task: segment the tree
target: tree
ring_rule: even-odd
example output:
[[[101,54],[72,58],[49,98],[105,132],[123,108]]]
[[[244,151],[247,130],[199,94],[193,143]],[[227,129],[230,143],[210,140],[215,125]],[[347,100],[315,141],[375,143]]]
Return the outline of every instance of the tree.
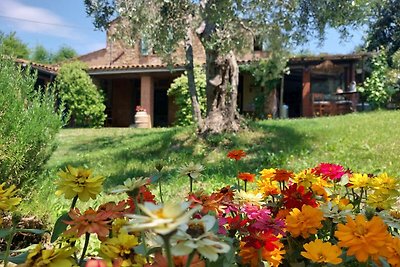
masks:
[[[55,85],[59,98],[64,105],[70,116],[70,126],[87,127],[98,127],[103,126],[106,116],[104,112],[105,111],[104,98],[100,92],[93,83],[90,77],[85,70],[86,67],[82,62],[77,61],[63,64],[59,71],[55,81]]]
[[[77,56],[77,52],[72,48],[67,46],[61,46],[58,51],[54,54],[52,62],[57,63],[62,62],[67,60],[72,59]]]
[[[52,58],[52,54],[42,45],[37,45],[33,50],[31,57],[32,61],[40,63],[51,63],[53,59]]]
[[[144,36],[151,41],[157,53],[172,61],[173,51],[184,40],[186,52],[186,68],[192,104],[193,115],[198,125],[199,131],[203,133],[219,133],[225,131],[236,131],[240,129],[241,119],[237,111],[238,64],[236,58],[236,54],[250,47],[248,40],[258,38],[261,42],[269,44],[270,49],[296,42],[306,41],[310,34],[318,35],[322,40],[326,25],[338,28],[344,36],[348,33],[346,25],[354,26],[364,18],[370,7],[365,1],[331,0],[326,1],[304,0],[275,1],[271,0],[182,0],[178,1],[164,0],[85,0],[88,15],[94,16],[94,24],[97,28],[106,29],[110,21],[117,16],[121,17],[119,30],[115,31],[133,43],[140,36]],[[201,116],[194,80],[193,69],[193,48],[192,44],[193,34],[197,35],[203,46],[206,54],[207,100],[207,112],[204,120]]]
[[[24,43],[18,38],[16,37],[16,33],[12,32],[8,34],[4,34],[0,31],[0,54],[18,58],[23,58],[27,59],[29,56],[29,51],[28,46]]]
[[[400,23],[399,19],[400,9],[400,0],[386,0],[384,1],[380,1],[380,4],[375,6],[377,7],[373,9],[373,18],[369,23],[366,47],[369,51],[372,51],[378,49],[382,46],[386,47],[389,64],[391,65],[392,61],[392,55],[400,49]]]

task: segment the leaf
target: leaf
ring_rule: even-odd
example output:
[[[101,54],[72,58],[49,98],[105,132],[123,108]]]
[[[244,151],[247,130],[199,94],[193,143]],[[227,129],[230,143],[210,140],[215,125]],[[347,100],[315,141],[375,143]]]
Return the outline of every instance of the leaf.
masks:
[[[18,256],[9,257],[9,262],[11,262],[15,264],[21,264],[25,262],[29,253],[28,252],[24,252],[24,253],[17,255]],[[1,255],[0,258],[2,260],[4,260],[4,255]]]
[[[12,231],[12,229],[10,228],[6,228],[4,229],[0,229],[0,238],[4,238],[8,236]]]
[[[47,232],[48,232],[48,231],[40,229],[16,229],[16,232],[29,233],[37,234],[38,235],[42,235]]]
[[[66,229],[68,225],[63,221],[66,221],[71,220],[71,219],[66,211],[58,218],[55,224],[53,232],[51,238],[51,242],[54,242]]]

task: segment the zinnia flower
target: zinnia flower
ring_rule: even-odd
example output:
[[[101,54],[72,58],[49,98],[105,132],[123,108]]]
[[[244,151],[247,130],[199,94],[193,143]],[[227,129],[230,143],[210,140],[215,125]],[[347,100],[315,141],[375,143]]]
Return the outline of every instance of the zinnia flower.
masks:
[[[146,177],[140,177],[138,178],[128,178],[128,179],[124,181],[123,185],[119,185],[109,192],[113,194],[124,193],[124,192],[128,193],[132,192],[141,187],[150,183],[150,179]]]
[[[109,228],[110,216],[113,213],[107,212],[97,212],[90,208],[82,214],[77,207],[68,213],[72,221],[65,221],[66,224],[71,225],[71,228],[64,232],[66,234],[73,234],[79,237],[86,233],[94,233],[98,235],[99,239],[105,238],[109,233]]]
[[[83,168],[75,168],[71,166],[68,166],[65,171],[60,171],[57,175],[61,178],[56,182],[57,188],[56,195],[60,195],[64,194],[65,199],[71,199],[77,196],[80,200],[85,202],[89,200],[90,198],[95,199],[98,194],[102,191],[102,184],[106,177],[100,176],[92,176],[92,170]]]
[[[228,152],[227,157],[231,159],[233,159],[237,161],[246,156],[246,153],[242,150],[232,150]]]
[[[286,217],[287,230],[290,232],[293,237],[297,237],[301,235],[304,238],[308,238],[312,234],[317,234],[318,229],[322,228],[321,222],[324,218],[323,217],[323,212],[317,208],[312,207],[307,205],[303,205],[302,210],[296,208],[291,211]]]
[[[293,172],[282,169],[276,169],[274,173],[274,175],[272,179],[279,182],[290,181],[288,180],[294,176]]]
[[[388,247],[388,254],[386,255],[388,263],[392,265],[390,266],[394,266],[399,267],[400,265],[400,238],[398,237],[391,237],[391,242]]]
[[[18,192],[15,185],[11,185],[10,187],[4,189],[5,183],[0,184],[0,210],[3,211],[7,211],[11,210],[21,202],[21,198],[17,197],[14,195]]]
[[[131,219],[128,225],[124,227],[128,232],[133,231],[152,230],[157,233],[163,235],[169,234],[177,229],[179,225],[187,223],[192,215],[202,209],[199,205],[189,210],[190,202],[184,202],[180,204],[175,204],[167,203],[163,205],[157,205],[153,203],[149,202],[145,202],[144,205],[138,204],[139,208],[142,210],[145,215],[129,214],[125,216]]]
[[[194,249],[201,255],[211,261],[216,261],[218,258],[218,254],[226,253],[230,250],[230,246],[227,244],[218,240],[217,236],[210,232],[216,221],[215,217],[207,215],[200,219],[195,219],[191,220],[188,224],[184,224],[179,227],[179,230],[176,235],[173,236],[172,242],[177,242],[176,245],[173,245],[172,250],[173,255],[178,256],[189,255]]]
[[[275,249],[271,251],[267,250],[264,246],[259,249],[256,249],[252,246],[247,246],[245,242],[240,242],[240,248],[239,255],[241,259],[243,264],[247,264],[251,267],[260,267],[260,255],[262,260],[267,261],[271,267],[277,267],[282,263],[283,257],[286,252],[284,249],[284,245],[279,241],[275,241],[274,244]]]
[[[248,182],[254,182],[255,178],[255,174],[247,173],[249,172],[243,172],[245,173],[240,172],[238,175],[238,178],[241,180]]]
[[[335,164],[327,163],[321,163],[313,170],[315,171],[317,175],[321,175],[322,177],[326,179],[328,178],[335,181],[339,181],[341,178],[346,172],[343,166]]]
[[[353,173],[349,178],[349,183],[352,184],[348,187],[356,189],[365,188],[366,188],[370,186],[371,179],[367,174]]]
[[[263,200],[263,196],[261,193],[257,193],[249,191],[247,192],[243,190],[241,190],[237,192],[234,197],[234,202],[239,204],[240,205],[248,204],[260,206],[264,204],[265,203]]]
[[[71,256],[74,251],[72,248],[66,249],[63,248],[59,249],[54,248],[48,249],[43,248],[41,244],[37,244],[33,250],[29,252],[25,265],[31,267],[44,267],[42,266],[51,267],[71,267],[76,266],[74,261]]]
[[[182,167],[181,168],[179,171],[180,175],[184,176],[188,176],[191,178],[195,179],[199,177],[204,168],[201,164],[196,164],[192,162],[190,162],[190,163]]]
[[[338,264],[342,262],[342,260],[340,256],[342,252],[340,248],[339,247],[328,242],[324,242],[320,239],[315,239],[317,240],[304,244],[304,247],[305,251],[301,252],[302,256],[309,259],[313,262],[318,263],[323,263]]]
[[[107,267],[107,265],[104,260],[100,259],[91,258],[93,259],[89,259],[86,263],[85,267]]]
[[[116,236],[108,239],[101,243],[100,250],[100,255],[104,257],[107,261],[111,261],[114,266],[142,266],[146,262],[145,258],[139,255],[134,252],[133,248],[139,245],[138,238],[134,235],[129,235],[126,231],[122,231]],[[139,262],[143,264],[136,265]]]
[[[299,209],[304,205],[308,205],[314,207],[318,206],[317,205],[316,201],[313,197],[313,195],[311,191],[306,192],[304,186],[298,186],[297,184],[293,184],[287,189],[282,191],[283,197],[283,202],[284,206],[288,209],[298,208]]]
[[[366,262],[370,256],[375,256],[384,251],[388,245],[387,241],[390,236],[387,230],[387,227],[379,217],[375,216],[369,221],[364,216],[360,214],[354,220],[348,215],[346,224],[338,224],[338,229],[335,234],[339,241],[338,246],[348,248],[347,255],[356,257],[359,262]]]

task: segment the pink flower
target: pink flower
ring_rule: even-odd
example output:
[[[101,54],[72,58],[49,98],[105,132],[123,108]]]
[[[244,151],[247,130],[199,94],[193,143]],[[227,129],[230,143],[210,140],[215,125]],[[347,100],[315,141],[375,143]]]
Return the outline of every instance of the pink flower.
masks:
[[[335,164],[327,163],[320,163],[314,170],[317,175],[321,175],[324,179],[328,178],[332,180],[336,180],[337,181],[341,179],[341,178],[346,172],[343,166]]]

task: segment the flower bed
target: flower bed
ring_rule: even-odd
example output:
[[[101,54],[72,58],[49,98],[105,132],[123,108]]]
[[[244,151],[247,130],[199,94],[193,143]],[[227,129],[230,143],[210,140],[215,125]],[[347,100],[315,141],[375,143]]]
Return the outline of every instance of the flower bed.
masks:
[[[209,194],[194,188],[204,168],[201,164],[190,163],[180,169],[180,174],[189,177],[190,189],[186,199],[179,203],[163,203],[162,192],[161,166],[157,166],[158,172],[150,178],[129,179],[108,193],[121,195],[120,203],[110,202],[82,211],[77,208],[78,201],[85,202],[95,198],[102,190],[103,176],[94,176],[91,170],[69,166],[58,174],[56,194],[72,200],[70,210],[59,218],[53,230],[50,242],[36,245],[16,257],[11,257],[10,245],[2,255],[6,266],[8,261],[20,263],[24,266],[227,266],[364,266],[400,266],[399,210],[397,204],[399,196],[399,180],[384,173],[373,175],[353,172],[339,165],[324,163],[297,173],[281,169],[262,169],[257,176],[239,169],[237,177],[232,179],[231,184]],[[6,189],[4,183],[0,189],[0,209],[5,213],[11,213],[21,200],[13,186]],[[14,234],[22,231],[42,234],[40,230],[13,227],[1,230],[0,235],[11,244]],[[234,164],[246,157],[246,152],[234,149],[227,154]],[[159,191],[159,197],[155,197],[149,188]]]

